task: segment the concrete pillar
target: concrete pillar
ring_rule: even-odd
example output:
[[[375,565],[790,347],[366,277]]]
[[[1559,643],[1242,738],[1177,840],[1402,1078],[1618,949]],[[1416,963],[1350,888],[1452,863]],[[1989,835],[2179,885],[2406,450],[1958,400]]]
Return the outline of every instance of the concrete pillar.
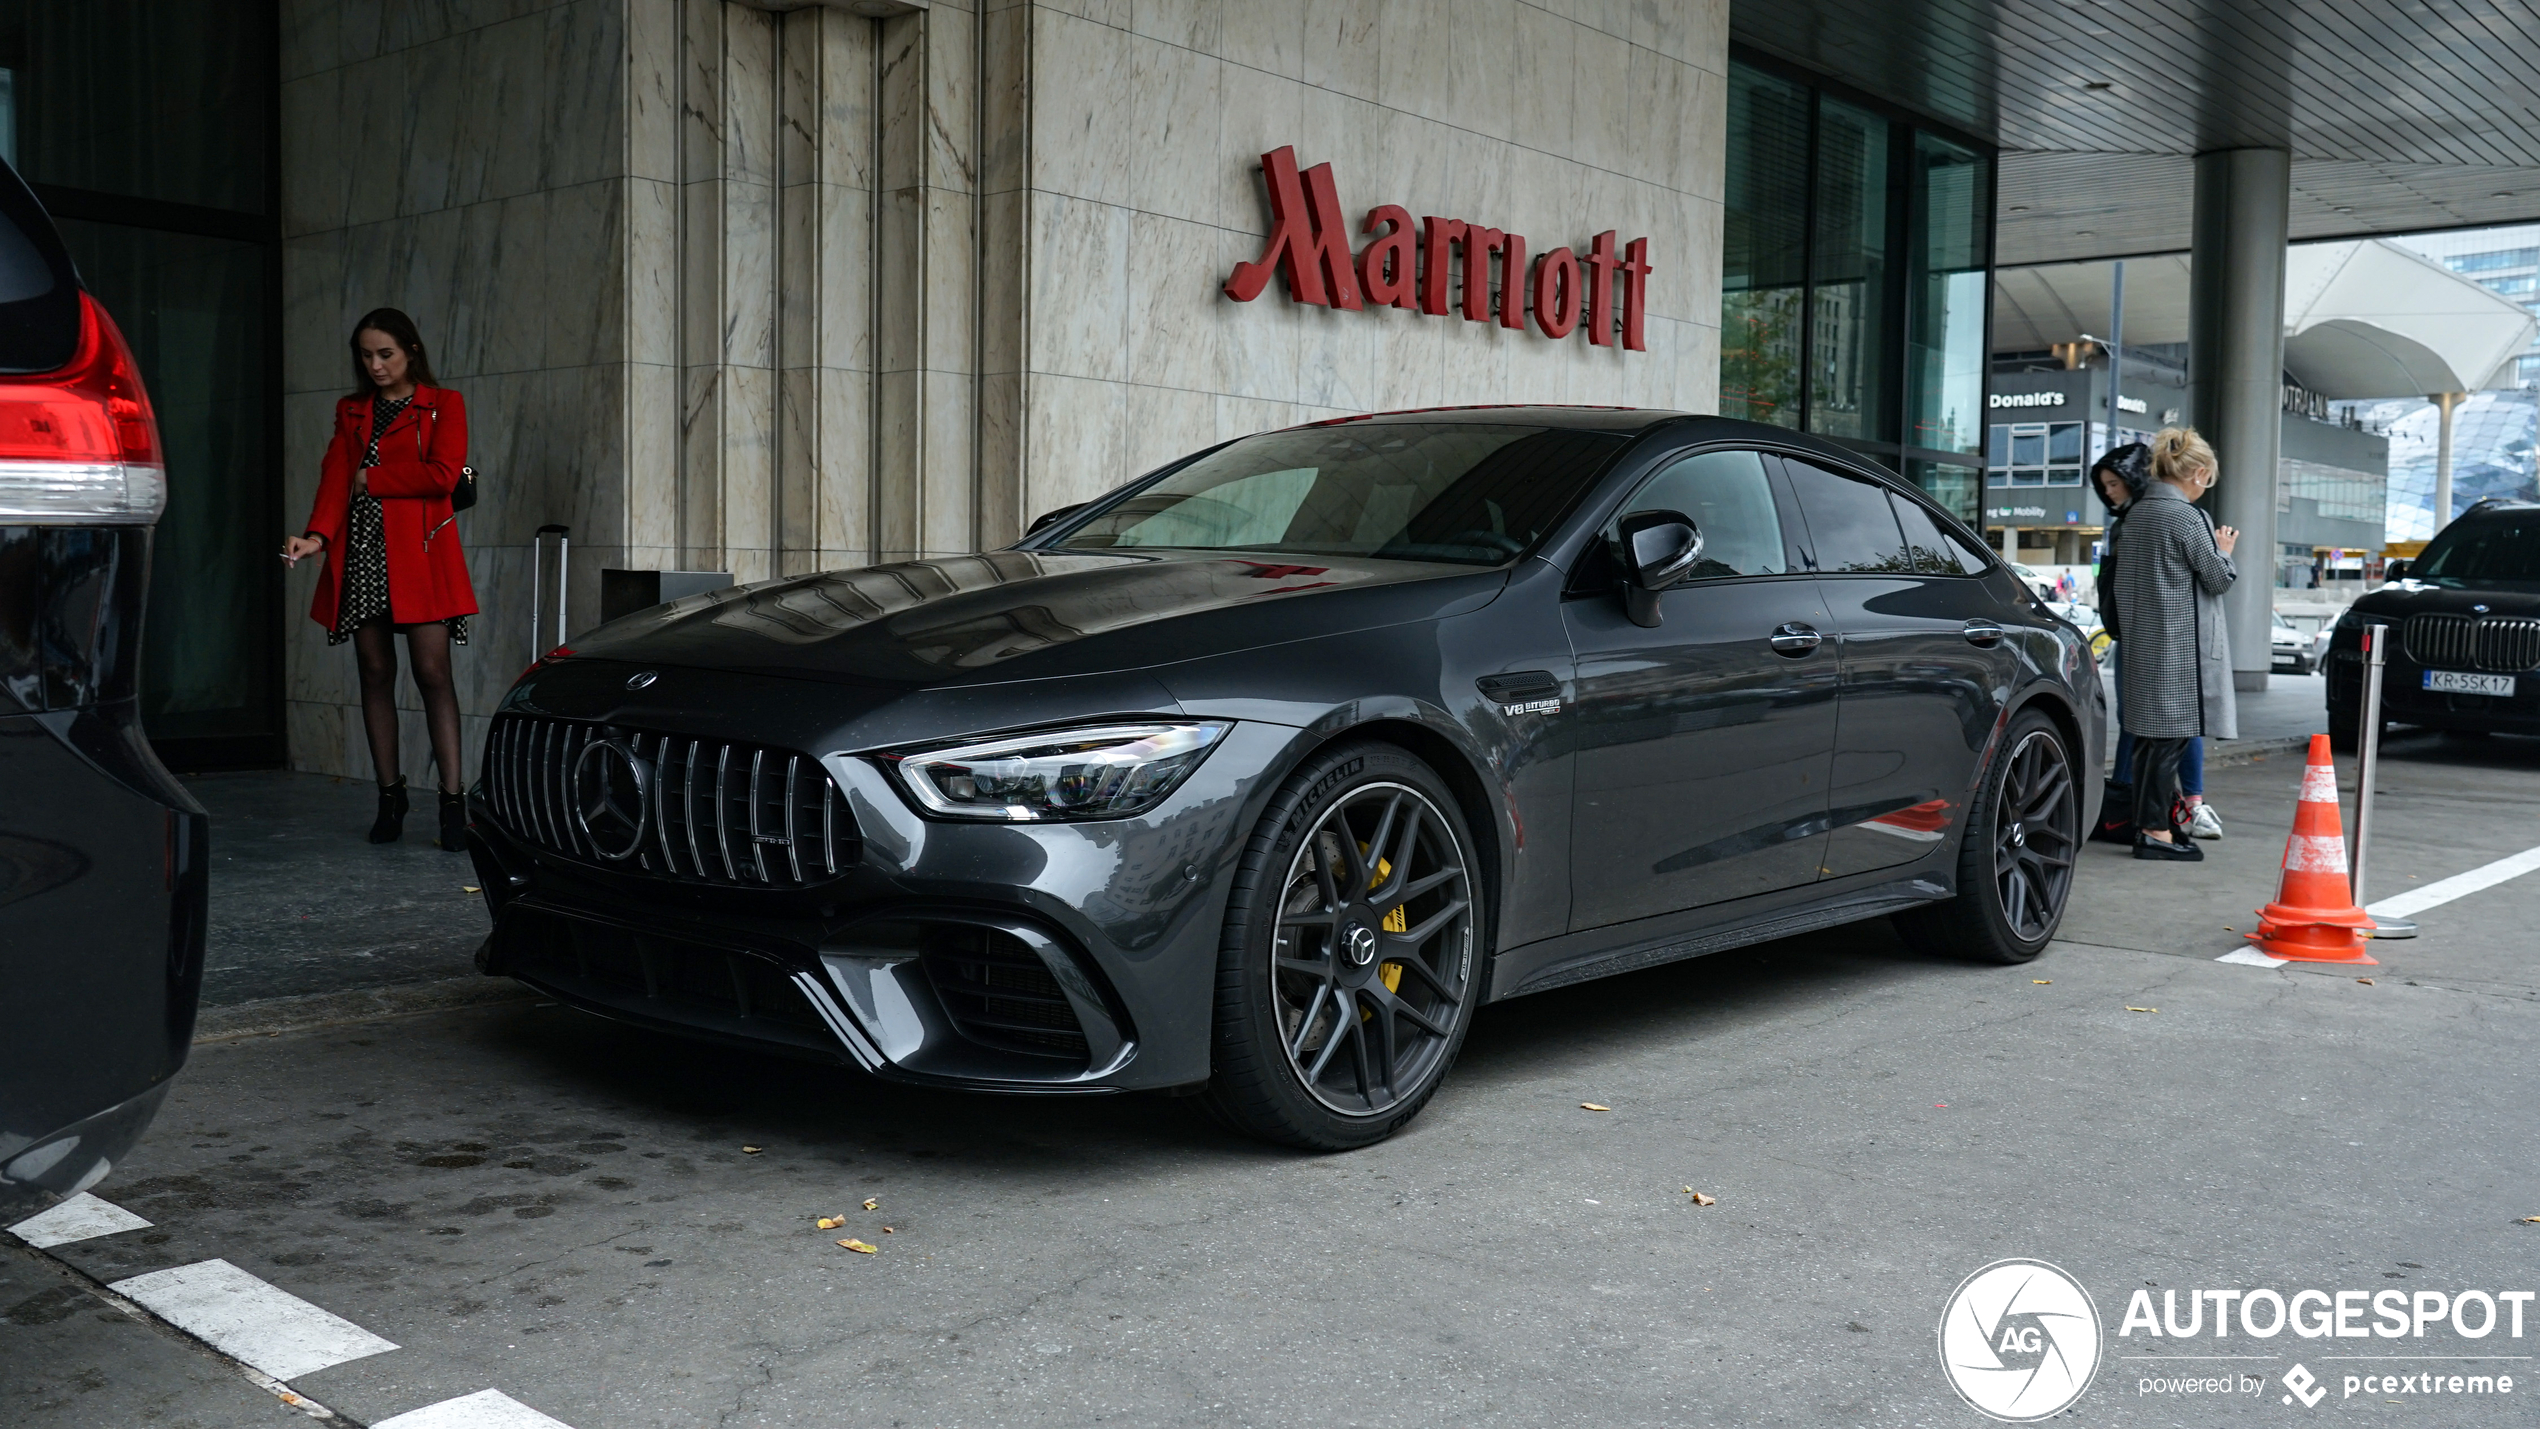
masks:
[[[2224,601],[2236,689],[2265,690],[2268,681],[2282,392],[2284,291],[2289,208],[2289,153],[2279,149],[2240,149],[2202,154],[2195,159],[2189,369],[2192,420],[2218,453],[2219,475],[2210,500],[2217,523],[2238,527],[2241,534],[2235,557],[2241,576]]]
[[[2431,396],[2439,410],[2439,433],[2431,534],[2438,533],[2447,525],[2453,514],[2453,442],[2455,409],[2464,394],[2446,392]]]

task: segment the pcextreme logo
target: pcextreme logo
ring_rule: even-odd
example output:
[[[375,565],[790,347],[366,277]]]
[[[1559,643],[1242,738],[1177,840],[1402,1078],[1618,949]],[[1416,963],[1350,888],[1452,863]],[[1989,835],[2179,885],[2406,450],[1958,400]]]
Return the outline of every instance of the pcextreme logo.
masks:
[[[2055,1265],[2031,1259],[2005,1259],[1982,1267],[1964,1280],[1946,1302],[1938,1331],[1938,1348],[1944,1371],[1954,1389],[1977,1411],[2006,1422],[2021,1423],[2049,1418],[2072,1405],[2088,1387],[2101,1355],[2101,1324],[2093,1301],[2076,1280]]]

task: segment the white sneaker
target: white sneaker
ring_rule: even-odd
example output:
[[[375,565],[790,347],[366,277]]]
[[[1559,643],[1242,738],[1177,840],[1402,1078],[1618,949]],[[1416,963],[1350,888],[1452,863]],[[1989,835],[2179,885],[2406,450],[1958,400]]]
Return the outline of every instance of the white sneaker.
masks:
[[[2222,826],[2218,816],[2210,804],[2199,802],[2194,808],[2188,830],[2195,839],[2218,840],[2224,836]]]

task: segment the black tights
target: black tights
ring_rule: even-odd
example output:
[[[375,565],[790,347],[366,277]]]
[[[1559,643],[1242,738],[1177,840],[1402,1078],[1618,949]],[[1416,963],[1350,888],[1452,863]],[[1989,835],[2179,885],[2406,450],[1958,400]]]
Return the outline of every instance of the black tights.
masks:
[[[398,716],[395,695],[397,668],[393,631],[404,630],[414,679],[422,700],[440,786],[444,792],[457,793],[462,789],[460,723],[452,676],[448,626],[437,622],[393,627],[383,618],[358,627],[353,635],[358,664],[364,722],[378,781],[384,789],[395,782],[400,771]]]
[[[2180,815],[2184,808],[2180,779],[2181,764],[2189,742],[2187,738],[2161,739],[2136,736],[2133,743],[2133,817],[2139,831],[2146,833],[2169,833],[2176,842],[2184,837]]]

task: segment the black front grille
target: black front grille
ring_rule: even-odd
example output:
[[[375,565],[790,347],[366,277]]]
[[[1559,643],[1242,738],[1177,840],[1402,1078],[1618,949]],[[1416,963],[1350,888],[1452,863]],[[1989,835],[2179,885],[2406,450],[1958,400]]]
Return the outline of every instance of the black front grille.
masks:
[[[2481,668],[2493,671],[2518,672],[2540,667],[2540,619],[2513,617],[2487,617],[2478,623],[2478,657]]]
[[[2449,614],[2421,614],[2410,617],[2404,628],[2408,655],[2420,664],[2433,668],[2470,669],[2516,672],[2540,667],[2540,620],[2524,617],[2472,617]]]
[[[830,1053],[837,1051],[836,1039],[786,971],[774,960],[754,954],[706,946],[523,906],[507,911],[498,933],[502,973],[521,977],[573,998],[675,1024]]]
[[[796,888],[827,881],[850,868],[860,848],[856,827],[837,787],[816,759],[785,750],[622,727],[508,714],[496,718],[485,746],[484,779],[488,810],[513,836],[537,847],[607,867],[693,883],[740,887]],[[611,779],[617,780],[614,802],[599,797]],[[614,743],[621,753],[592,749]]]
[[[1073,1008],[1046,964],[1019,940],[996,929],[936,923],[927,927],[921,961],[945,1011],[961,1034],[982,1045],[1005,1050],[1087,1060],[1089,1043]]]

